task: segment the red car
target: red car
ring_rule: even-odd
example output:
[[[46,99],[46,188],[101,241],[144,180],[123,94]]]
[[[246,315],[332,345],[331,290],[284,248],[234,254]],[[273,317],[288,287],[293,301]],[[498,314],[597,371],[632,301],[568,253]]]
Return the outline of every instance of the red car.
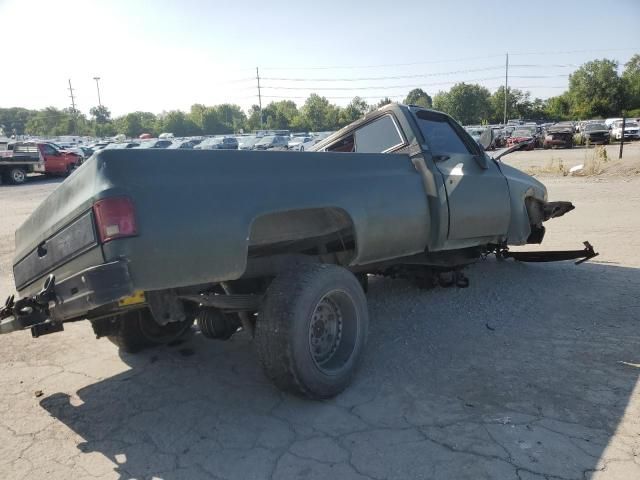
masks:
[[[535,139],[532,135],[530,130],[526,129],[517,129],[512,132],[511,136],[507,140],[507,148],[517,144],[523,144],[520,150],[534,150],[535,146]]]

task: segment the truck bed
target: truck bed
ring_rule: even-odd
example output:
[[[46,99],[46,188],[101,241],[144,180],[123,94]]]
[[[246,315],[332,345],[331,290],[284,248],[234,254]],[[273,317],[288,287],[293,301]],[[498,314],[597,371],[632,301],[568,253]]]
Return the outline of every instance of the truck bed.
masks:
[[[62,183],[16,232],[15,278],[20,295],[32,295],[42,289],[42,279],[52,272],[58,281],[100,264],[124,261],[127,265],[133,288],[141,290],[157,290],[236,279],[244,274],[250,249],[263,253],[269,251],[269,247],[308,237],[336,234],[339,241],[347,230],[356,242],[350,264],[363,264],[418,253],[424,250],[429,238],[429,211],[422,182],[407,155],[310,152],[137,150],[106,150],[95,155]],[[113,196],[127,196],[134,205],[138,236],[113,240],[103,244],[98,240],[92,207],[96,201]]]

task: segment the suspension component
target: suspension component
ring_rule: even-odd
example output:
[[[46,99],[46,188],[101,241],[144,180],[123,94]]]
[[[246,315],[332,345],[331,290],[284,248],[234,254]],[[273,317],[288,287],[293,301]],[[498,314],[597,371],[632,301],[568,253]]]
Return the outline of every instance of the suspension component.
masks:
[[[203,336],[212,339],[227,340],[238,330],[241,325],[238,316],[233,314],[227,314],[216,308],[203,307],[198,314],[196,320],[198,326]]]

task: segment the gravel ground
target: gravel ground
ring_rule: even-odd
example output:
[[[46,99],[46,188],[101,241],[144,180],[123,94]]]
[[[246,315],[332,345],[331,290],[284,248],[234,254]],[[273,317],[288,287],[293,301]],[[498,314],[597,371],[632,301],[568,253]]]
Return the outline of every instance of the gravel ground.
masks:
[[[587,163],[594,154],[594,147],[583,147],[577,146],[571,149],[555,148],[547,151],[539,150],[514,152],[504,157],[504,161],[518,168],[532,173],[547,168],[552,161],[556,166],[561,162],[568,169],[578,165]],[[640,140],[624,144],[622,160],[618,160],[620,144],[613,144],[605,146],[609,161],[602,165],[606,171],[611,170],[608,174],[619,175],[627,175],[631,170],[635,174],[640,174]]]
[[[640,479],[640,329],[640,177],[574,178],[545,178],[552,199],[573,200],[578,208],[563,218],[550,221],[545,248],[579,248],[581,240],[590,240],[602,254],[591,263],[523,264],[485,260],[469,269],[470,288],[421,291],[406,282],[373,277],[368,296],[371,314],[370,337],[363,362],[352,387],[331,402],[309,402],[279,393],[262,375],[250,341],[242,335],[223,343],[204,339],[197,333],[180,346],[161,348],[134,356],[121,354],[106,340],[95,340],[87,322],[71,324],[63,332],[33,341],[27,331],[1,337],[0,380],[0,479],[110,479],[117,478],[204,479],[496,479]],[[56,185],[55,181],[34,179],[23,187],[0,187],[0,292],[12,291],[11,262],[14,229]],[[536,162],[545,162],[550,152],[525,153]]]

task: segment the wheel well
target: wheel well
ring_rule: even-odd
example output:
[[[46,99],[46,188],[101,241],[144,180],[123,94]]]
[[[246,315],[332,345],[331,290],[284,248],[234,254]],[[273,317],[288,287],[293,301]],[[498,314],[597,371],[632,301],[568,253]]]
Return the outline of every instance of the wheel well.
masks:
[[[335,207],[300,209],[264,214],[254,219],[249,232],[249,256],[251,257],[284,253],[327,253],[345,251],[356,251],[356,240],[354,225],[350,216],[345,210]]]

